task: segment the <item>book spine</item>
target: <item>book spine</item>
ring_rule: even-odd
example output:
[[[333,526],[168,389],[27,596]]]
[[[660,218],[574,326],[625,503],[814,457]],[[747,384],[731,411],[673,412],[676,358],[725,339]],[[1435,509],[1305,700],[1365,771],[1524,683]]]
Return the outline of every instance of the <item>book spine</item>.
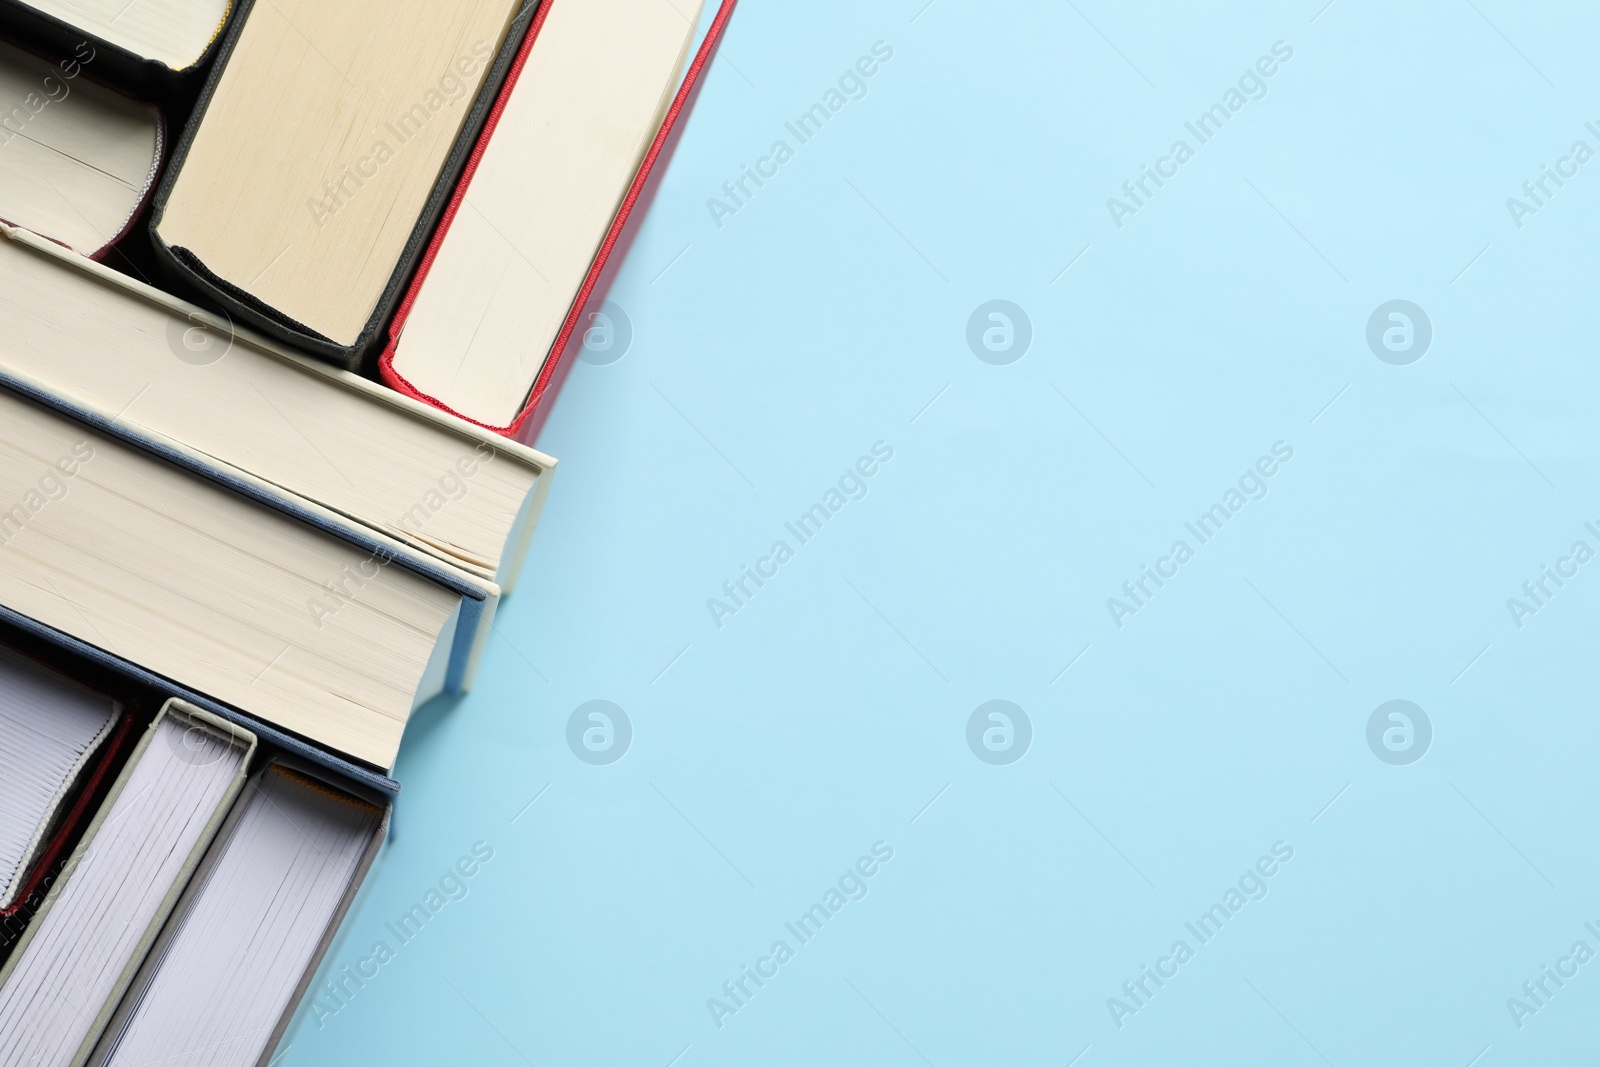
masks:
[[[524,407],[515,420],[504,426],[490,425],[460,414],[417,388],[393,368],[394,349],[408,315],[422,287],[517,82],[548,10],[548,2],[539,12],[507,77],[449,204],[390,327],[389,340],[379,359],[380,376],[396,391],[490,431],[528,443],[535,438],[549,406],[541,403],[547,392],[552,398],[571,366],[565,356],[576,327],[668,141],[689,106],[738,0],[723,0],[612,223]]]

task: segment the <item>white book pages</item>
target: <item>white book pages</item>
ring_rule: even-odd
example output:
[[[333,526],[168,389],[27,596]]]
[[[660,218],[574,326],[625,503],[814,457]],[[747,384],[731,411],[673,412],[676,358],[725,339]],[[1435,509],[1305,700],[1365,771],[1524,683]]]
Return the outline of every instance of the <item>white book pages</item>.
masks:
[[[275,765],[254,782],[240,802],[244,807],[230,833],[212,846],[219,853],[204,885],[182,916],[175,917],[176,933],[106,1063],[106,1067],[251,1067],[259,1061],[340,905],[382,820],[380,809]]]
[[[61,806],[115,725],[117,706],[108,698],[89,692],[9,655],[0,655],[0,910],[13,904],[41,851],[48,845]]]
[[[105,819],[81,855],[75,856],[47,911],[39,919],[0,992],[0,1064],[34,1067],[68,1067],[138,951],[140,944],[242,767],[242,747],[179,718],[169,717],[157,724],[156,732],[128,774]]]

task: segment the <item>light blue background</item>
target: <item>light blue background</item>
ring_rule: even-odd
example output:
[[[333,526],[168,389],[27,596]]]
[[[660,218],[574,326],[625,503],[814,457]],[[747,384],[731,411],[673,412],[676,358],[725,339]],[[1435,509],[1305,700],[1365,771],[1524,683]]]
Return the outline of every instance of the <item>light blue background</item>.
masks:
[[[925,1],[789,4],[744,0],[611,298],[632,321],[632,347],[618,363],[576,365],[539,445],[562,460],[521,590],[505,604],[481,680],[469,698],[424,709],[402,750],[399,823],[322,974],[354,966],[477,840],[495,857],[337,1012],[301,1011],[281,1064],[1081,1064],[1541,1064],[1579,1061],[1600,1033],[1600,962],[1589,963],[1519,1029],[1506,1003],[1600,922],[1594,686],[1600,563],[1590,563],[1519,629],[1505,603],[1600,521],[1594,322],[1600,161],[1591,162],[1518,228],[1505,203],[1600,121],[1599,18],[1590,5],[1346,0],[1222,5]],[[1031,748],[1009,767],[984,764],[966,744],[967,717],[992,698],[1016,702],[1032,721]],[[1032,322],[1031,349],[1007,367],[981,362],[966,344],[967,317],[992,298],[1016,302]],[[1367,317],[1397,297],[1422,306],[1435,334],[1421,361],[1393,367],[1366,346]],[[1367,747],[1367,717],[1390,698],[1417,702],[1435,733],[1421,761],[1394,767]],[[617,702],[635,731],[620,762],[590,766],[567,747],[567,717],[592,698]],[[1183,530],[1279,440],[1295,455],[1208,545]],[[895,855],[809,945],[784,930],[879,840]],[[894,456],[808,545],[784,530],[880,440]],[[1208,945],[1185,929],[1280,840],[1294,856]],[[1206,145],[1183,129],[1280,40],[1294,55]],[[880,40],[894,57],[804,146],[785,129]],[[1197,555],[1119,630],[1105,602],[1182,537]],[[1196,155],[1119,229],[1105,203],[1181,136]],[[1106,1002],[1181,937],[1197,954],[1119,1029]],[[782,537],[796,556],[719,629],[706,602]],[[782,938],[797,954],[719,1029],[706,1003]],[[706,203],[782,138],[796,154],[720,227]]]

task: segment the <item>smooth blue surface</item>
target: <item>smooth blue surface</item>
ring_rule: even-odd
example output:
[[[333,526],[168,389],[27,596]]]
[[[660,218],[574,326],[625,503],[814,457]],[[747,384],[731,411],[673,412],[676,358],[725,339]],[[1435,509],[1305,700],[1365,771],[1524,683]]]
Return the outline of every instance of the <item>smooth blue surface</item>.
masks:
[[[1533,1000],[1523,989],[1582,943],[1600,953],[1595,688],[1600,562],[1589,562],[1517,620],[1507,603],[1581,541],[1600,551],[1594,319],[1600,158],[1518,220],[1506,202],[1600,127],[1599,17],[1590,5],[1346,0],[1231,5],[1070,3],[788,4],[744,0],[611,299],[632,325],[624,358],[576,366],[539,446],[562,459],[522,589],[504,606],[480,684],[467,700],[424,709],[402,749],[399,827],[322,973],[336,979],[385,940],[394,956],[342,1001],[323,994],[297,1021],[281,1064],[1081,1064],[1539,1064],[1581,1062],[1600,1030],[1600,958]],[[568,717],[589,700],[614,701],[632,724],[630,747],[616,763],[584,762],[568,744]],[[1424,309],[1433,337],[1421,360],[1395,366],[1367,345],[1368,317],[1397,298]],[[1021,360],[996,366],[968,347],[968,317],[991,299],[1023,308],[1033,339]],[[996,766],[968,747],[968,717],[992,699],[1023,708],[1033,733],[1022,759]],[[1420,761],[1387,763],[1368,742],[1368,718],[1390,699],[1420,706],[1433,733]],[[894,53],[806,144],[786,129],[878,42]],[[1185,129],[1278,42],[1293,53],[1206,144]],[[807,944],[786,929],[879,842],[894,853]],[[1280,442],[1294,453],[1206,544],[1185,529]],[[389,927],[481,840],[494,855],[403,945]],[[787,529],[881,441],[894,455],[804,544]],[[1206,943],[1188,929],[1275,846],[1293,852]],[[1181,138],[1194,154],[1119,227],[1106,203]],[[1194,554],[1119,627],[1106,603],[1182,539]],[[707,602],[783,540],[793,555],[719,627]],[[731,215],[707,204],[782,139],[793,155]],[[749,998],[723,992],[783,940],[794,954]],[[1122,989],[1183,940],[1193,956],[1136,1001]]]

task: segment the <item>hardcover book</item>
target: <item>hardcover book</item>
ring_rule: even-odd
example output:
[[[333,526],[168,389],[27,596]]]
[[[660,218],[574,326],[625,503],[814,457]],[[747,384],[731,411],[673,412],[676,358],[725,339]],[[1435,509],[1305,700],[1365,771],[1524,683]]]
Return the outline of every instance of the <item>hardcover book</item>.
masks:
[[[0,603],[249,712],[271,719],[321,745],[386,771],[392,765],[406,721],[414,707],[439,693],[464,691],[489,633],[499,588],[349,523],[342,517],[258,481],[248,481],[19,384],[0,378],[0,503],[0,570]]]
[[[87,1063],[94,1067],[138,1067],[158,1063],[204,1063],[211,1067],[266,1067],[386,835],[391,805],[385,797],[290,757],[275,756],[253,775],[132,981]]]
[[[153,205],[151,230],[157,254],[176,278],[227,309],[231,316],[352,370],[373,350],[452,189],[534,11],[535,0],[364,0],[333,5],[317,0],[244,1],[234,16],[190,122],[179,141]]]
[[[468,165],[389,330],[378,367],[385,381],[402,393],[505,436],[534,441],[582,335],[583,314],[597,296],[608,262],[628,234],[629,220],[668,151],[737,1],[723,0],[680,82],[677,76],[694,31],[693,19],[674,8],[631,0],[547,0],[521,50]]]
[[[586,308],[672,140],[735,4],[724,0],[696,50],[703,0],[154,0],[0,0],[0,469],[0,1066],[129,1067],[159,1063],[266,1067],[386,838],[398,785],[389,777],[409,716],[426,701],[470,686],[502,596],[517,581],[556,463],[530,448]],[[170,155],[160,110],[121,91],[192,113]],[[140,281],[152,253],[164,279],[205,308]],[[122,239],[148,209],[150,249]],[[97,262],[113,251],[139,280]],[[41,60],[5,40],[71,59]],[[376,368],[392,388],[353,375]]]
[[[105,73],[106,78],[151,98],[176,96],[196,77],[212,53],[230,11],[230,0],[162,0],[158,3],[121,0],[0,0],[0,29],[15,38],[37,43],[43,50],[75,58]]]
[[[0,373],[204,462],[304,498],[510,592],[517,584],[556,463],[554,459],[447,416],[357,376],[329,366],[27,232],[0,224]]]
[[[256,738],[240,728],[176,700],[163,709],[144,735],[45,902],[0,973],[0,1063],[65,1067],[82,1063],[172,909],[195,864],[199,862],[240,788]],[[73,995],[41,995],[41,991],[65,989]]]
[[[64,670],[89,676],[138,705],[163,701],[102,799],[97,797],[92,820],[28,921],[9,958],[0,958],[0,1062],[65,1067],[191,1062],[242,1067],[267,1064],[375,858],[389,825],[394,783],[237,715],[116,659],[12,612],[0,612],[0,645],[38,643]],[[40,995],[40,990],[72,989],[72,996]]]
[[[0,220],[27,228],[89,257],[101,257],[131,226],[153,190],[165,147],[163,122],[158,108],[133,100],[99,84],[86,74],[80,57],[93,54],[85,45],[58,62],[51,62],[0,41]]]
[[[159,1062],[266,1065],[368,872],[388,829],[397,783],[278,725],[249,715],[0,604],[0,655],[20,657],[77,682],[115,696],[123,734],[137,721],[140,743],[102,768],[115,780],[94,795],[88,826],[24,912],[0,920],[0,1062],[52,1067]],[[37,996],[41,989],[72,988],[72,997]],[[0,758],[11,749],[0,735]]]
[[[87,810],[95,785],[120,751],[120,739],[128,733],[129,717],[120,703],[0,647],[0,920],[18,914],[42,883],[63,846]]]

